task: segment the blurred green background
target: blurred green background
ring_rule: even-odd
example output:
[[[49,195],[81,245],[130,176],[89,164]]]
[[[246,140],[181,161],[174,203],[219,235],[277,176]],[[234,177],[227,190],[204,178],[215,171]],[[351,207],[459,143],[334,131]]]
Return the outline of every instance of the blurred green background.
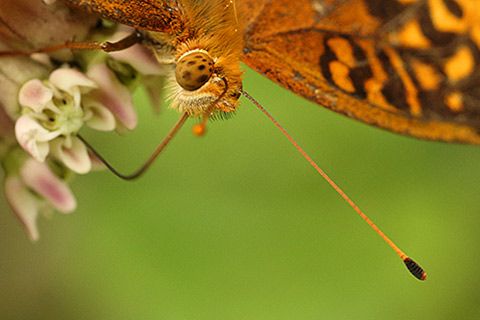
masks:
[[[190,133],[191,121],[146,176],[135,182],[123,182],[108,172],[93,173],[76,179],[73,185],[79,204],[78,210],[70,216],[55,214],[50,220],[40,219],[41,241],[35,244],[29,242],[2,198],[0,225],[0,319],[116,319],[223,319],[277,319],[480,319],[479,229],[480,217],[480,148],[420,141],[396,135],[358,123],[305,101],[249,70],[246,74],[244,87],[268,108],[318,162],[399,245],[428,271],[429,279],[422,283],[411,276],[397,257],[315,173],[263,115],[245,100],[234,119],[210,123],[207,137],[197,138]],[[156,119],[140,94],[137,105],[141,116],[138,130],[126,136],[103,135],[93,142],[114,164],[129,172],[145,159],[178,116],[166,108]]]

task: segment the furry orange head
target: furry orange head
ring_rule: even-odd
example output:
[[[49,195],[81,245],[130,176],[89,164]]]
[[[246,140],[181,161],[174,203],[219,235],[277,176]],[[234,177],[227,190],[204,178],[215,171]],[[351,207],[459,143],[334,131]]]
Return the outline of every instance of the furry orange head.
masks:
[[[205,1],[185,0],[178,4],[181,11],[182,28],[173,33],[167,33],[149,31],[144,35],[152,41],[159,62],[168,61],[176,67],[172,68],[169,86],[171,93],[172,107],[193,116],[223,116],[236,110],[241,92],[242,71],[240,69],[240,58],[243,45],[243,27],[237,22],[243,20],[238,18],[233,0],[217,0]],[[170,49],[156,50],[160,47]]]

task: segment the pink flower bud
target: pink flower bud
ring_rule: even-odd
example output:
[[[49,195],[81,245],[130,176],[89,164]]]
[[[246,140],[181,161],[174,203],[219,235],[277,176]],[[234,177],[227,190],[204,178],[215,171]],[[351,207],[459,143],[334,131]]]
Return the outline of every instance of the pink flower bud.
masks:
[[[25,185],[32,189],[46,200],[56,209],[60,212],[65,213],[71,213],[76,207],[76,201],[72,193],[66,183],[52,173],[47,164],[39,162],[33,159],[27,159],[22,167],[20,171],[20,175]]]
[[[37,220],[39,212],[39,200],[32,194],[28,190],[19,177],[16,176],[6,177],[5,184],[5,196],[12,210],[22,223],[29,237],[33,241],[37,241],[39,238],[39,234],[37,226]]]
[[[137,117],[130,92],[126,87],[122,85],[113,72],[104,64],[99,64],[92,66],[86,74],[98,84],[98,89],[94,93],[102,104],[112,112],[122,125],[131,130],[135,128],[137,124]]]
[[[143,75],[167,75],[171,69],[171,65],[161,64],[158,61],[151,50],[139,44],[136,44],[128,48],[120,51],[109,52],[109,55],[114,58],[114,59],[128,64]],[[118,41],[126,37],[134,31],[135,29],[123,26],[120,26],[119,31],[116,32],[109,41],[112,42]]]

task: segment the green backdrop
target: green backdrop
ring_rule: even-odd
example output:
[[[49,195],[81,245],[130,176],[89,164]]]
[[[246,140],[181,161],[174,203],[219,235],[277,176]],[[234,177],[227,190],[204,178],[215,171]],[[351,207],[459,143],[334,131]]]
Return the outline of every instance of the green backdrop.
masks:
[[[70,216],[55,214],[50,220],[40,219],[41,241],[35,244],[30,243],[1,198],[0,237],[0,319],[93,319],[97,320],[152,319],[222,320],[345,319],[480,319],[479,231],[480,215],[480,148],[419,141],[373,128],[335,114],[300,98],[250,71],[245,74],[244,87],[267,107],[317,161],[400,246],[427,269],[429,278],[425,283],[414,279],[395,255],[315,173],[263,115],[245,100],[234,119],[210,123],[207,137],[197,138],[190,133],[191,121],[146,176],[135,182],[123,182],[108,172],[93,173],[76,179],[73,185],[79,204],[78,210]],[[156,118],[140,93],[137,102],[141,116],[138,130],[123,137],[105,134],[92,142],[114,163],[125,171],[135,168],[152,151],[178,115],[167,108]]]

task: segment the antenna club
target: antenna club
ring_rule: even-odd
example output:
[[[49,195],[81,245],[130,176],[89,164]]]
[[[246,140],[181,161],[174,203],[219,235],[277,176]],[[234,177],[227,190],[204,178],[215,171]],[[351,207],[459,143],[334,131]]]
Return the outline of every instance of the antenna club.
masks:
[[[427,276],[427,274],[420,265],[418,265],[415,261],[408,257],[406,257],[403,261],[405,264],[407,268],[413,276],[422,281],[426,280]]]

